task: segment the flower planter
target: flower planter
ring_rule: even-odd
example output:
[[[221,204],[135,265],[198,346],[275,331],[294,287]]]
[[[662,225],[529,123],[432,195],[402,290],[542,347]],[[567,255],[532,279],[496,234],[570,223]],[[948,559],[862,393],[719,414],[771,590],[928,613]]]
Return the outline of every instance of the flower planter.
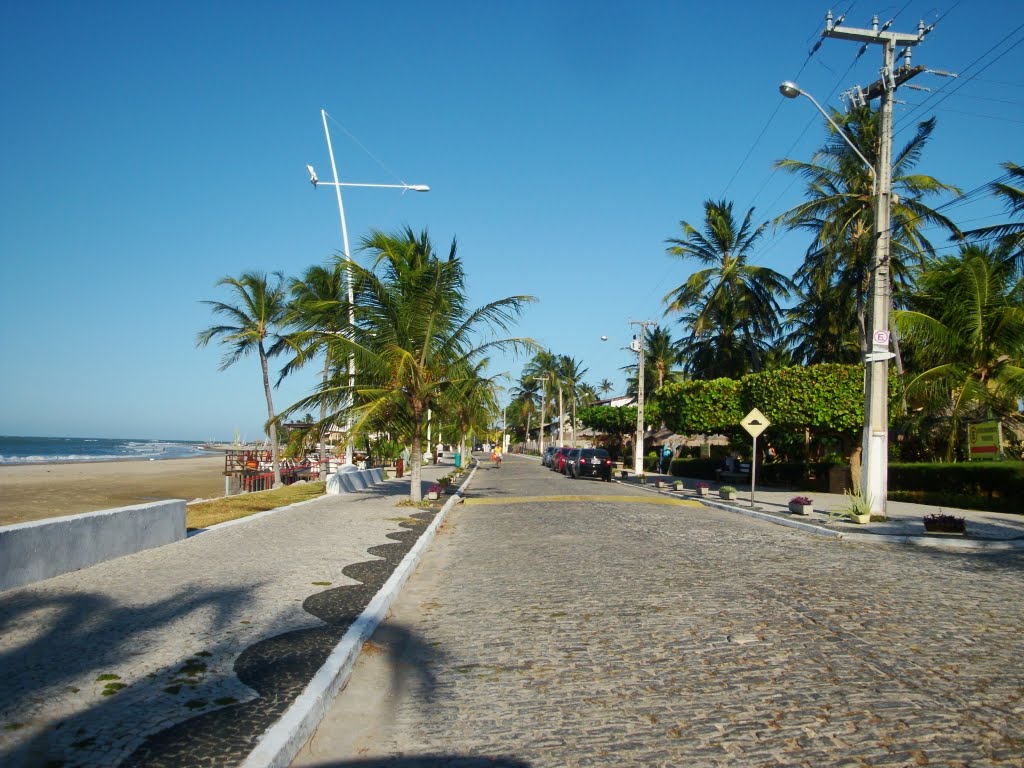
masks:
[[[720,492],[720,497],[724,500],[735,500],[738,495],[734,492]]]
[[[792,514],[801,515],[809,515],[813,510],[813,505],[809,504],[797,504],[791,502],[789,505],[789,510]]]
[[[680,491],[684,490],[684,483],[681,481],[676,481],[673,485],[673,489],[676,491]]]
[[[709,495],[709,488],[705,487],[698,487],[696,490],[700,496],[705,497]]]
[[[853,523],[860,525],[865,525],[869,523],[871,515],[870,514],[850,514],[850,518]]]
[[[667,484],[664,480],[659,480],[655,483],[657,488],[665,488]]]
[[[438,492],[435,492],[431,491],[433,492],[428,492],[427,496],[428,500],[436,500],[440,497],[439,496]]]
[[[621,470],[620,473],[620,478],[625,480],[628,476],[628,471],[626,470]]]

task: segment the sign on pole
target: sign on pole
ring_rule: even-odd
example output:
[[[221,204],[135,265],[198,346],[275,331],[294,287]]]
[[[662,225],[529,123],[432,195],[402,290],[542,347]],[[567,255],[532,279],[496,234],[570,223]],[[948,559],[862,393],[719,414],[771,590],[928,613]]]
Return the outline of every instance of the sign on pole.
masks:
[[[757,451],[757,438],[772,423],[755,407],[741,420],[740,425],[753,437],[753,448],[751,458],[751,491],[750,504],[753,509],[755,501],[756,477]]]
[[[1001,422],[997,420],[973,423],[968,426],[970,460],[983,459],[998,459],[1002,453],[1002,437]]]

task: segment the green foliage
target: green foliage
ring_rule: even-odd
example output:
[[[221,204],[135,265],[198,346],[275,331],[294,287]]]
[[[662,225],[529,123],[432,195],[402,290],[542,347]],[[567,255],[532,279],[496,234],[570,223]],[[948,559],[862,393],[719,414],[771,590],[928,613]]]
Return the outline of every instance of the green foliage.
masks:
[[[775,427],[787,426],[802,427],[828,432],[855,434],[863,428],[864,371],[861,365],[824,364],[804,367],[792,367],[745,376],[740,381],[742,406],[744,414],[754,407],[759,408]]]
[[[1024,494],[1024,462],[968,462],[954,463],[889,464],[889,498],[956,506],[965,508],[1015,512],[1020,510],[1019,500]]]
[[[659,392],[659,405],[662,420],[668,428],[679,434],[704,434],[736,428],[745,414],[740,401],[740,382],[725,378],[706,381],[699,380],[667,383]]]
[[[697,458],[695,459],[674,459],[671,465],[670,474],[677,477],[688,477],[709,480],[716,480],[716,470],[721,468],[721,462],[715,459],[709,459]]]

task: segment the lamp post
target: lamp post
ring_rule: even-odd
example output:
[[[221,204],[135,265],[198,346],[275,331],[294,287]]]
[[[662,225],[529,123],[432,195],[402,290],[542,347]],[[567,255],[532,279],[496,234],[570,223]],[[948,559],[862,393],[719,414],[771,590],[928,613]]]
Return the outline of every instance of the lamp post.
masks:
[[[640,333],[632,339],[630,348],[638,354],[638,377],[637,416],[636,435],[634,447],[634,472],[638,475],[643,474],[644,400],[644,366],[645,360],[644,339],[647,325],[654,324],[650,321],[630,321],[629,325],[640,325]]]
[[[865,418],[862,442],[862,456],[861,489],[863,497],[870,502],[872,514],[885,516],[886,510],[888,454],[888,360],[895,356],[889,349],[889,315],[890,311],[889,274],[891,176],[891,98],[883,101],[883,121],[877,170],[860,152],[849,137],[812,96],[791,81],[785,81],[778,88],[785,98],[794,99],[801,95],[808,98],[867,167],[872,174],[872,192],[875,207],[874,220],[875,249],[872,272],[872,303],[871,324],[867,332],[872,351],[865,356],[866,373],[864,406]]]
[[[312,165],[305,165],[314,189],[319,185],[335,187],[340,220],[344,256],[346,261],[347,296],[349,304],[349,317],[350,333],[355,324],[353,283],[351,267],[352,261],[341,191],[342,186],[359,187],[396,188],[405,191],[427,192],[430,188],[426,185],[388,184],[343,183],[339,181],[331,139],[328,128],[326,111],[321,108],[321,112],[334,182],[323,182],[319,180]],[[349,410],[346,431],[347,435],[346,462],[351,465],[353,461],[352,415]],[[355,382],[355,366],[354,353],[350,353],[348,362],[349,384],[349,405],[353,403]]]

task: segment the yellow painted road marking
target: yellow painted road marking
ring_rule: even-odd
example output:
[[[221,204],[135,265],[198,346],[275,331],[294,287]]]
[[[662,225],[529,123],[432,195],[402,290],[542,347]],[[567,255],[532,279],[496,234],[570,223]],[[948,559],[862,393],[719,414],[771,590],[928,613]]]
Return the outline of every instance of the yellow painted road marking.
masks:
[[[554,496],[485,497],[471,497],[464,500],[464,504],[485,505],[496,505],[522,503],[569,502],[609,502],[639,504],[649,504],[699,507],[704,506],[696,502],[659,496],[593,495],[558,495]]]

